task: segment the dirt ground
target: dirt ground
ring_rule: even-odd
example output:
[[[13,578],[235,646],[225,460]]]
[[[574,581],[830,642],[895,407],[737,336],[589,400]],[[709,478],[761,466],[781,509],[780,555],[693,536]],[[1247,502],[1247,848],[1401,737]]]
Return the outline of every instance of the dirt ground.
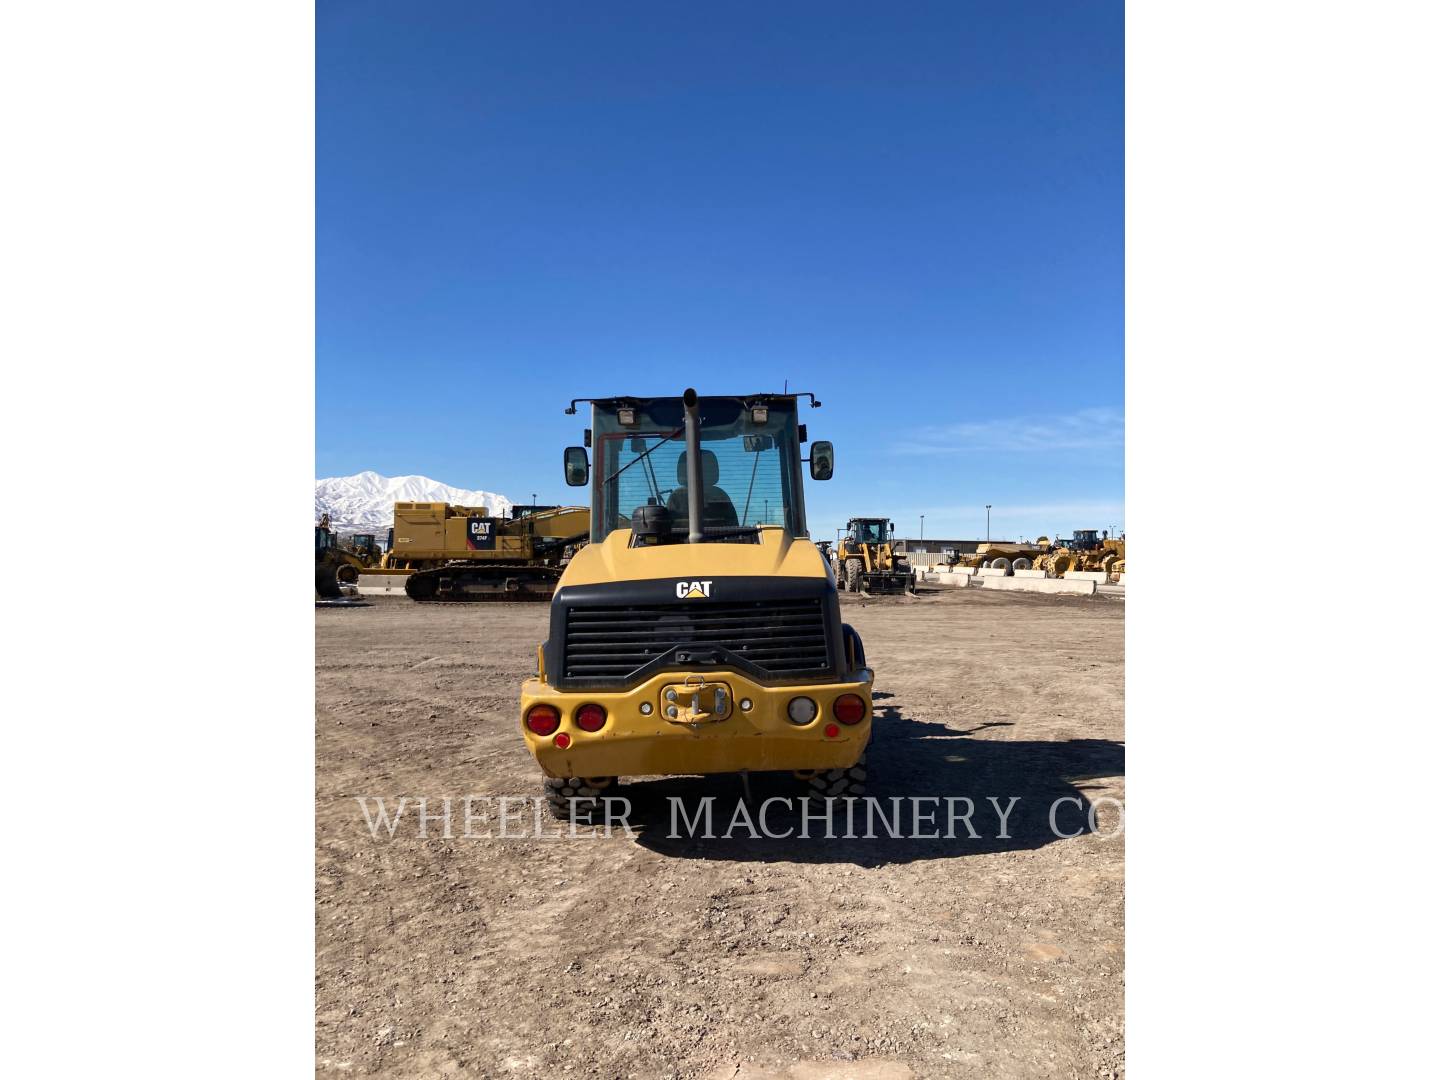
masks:
[[[535,836],[531,799],[540,779],[518,733],[517,686],[533,671],[546,605],[421,606],[388,597],[356,609],[317,609],[317,1070],[321,1075],[649,1077],[820,1080],[962,1077],[1106,1077],[1123,1075],[1123,817],[1123,600],[971,591],[844,603],[876,673],[876,723],[869,753],[870,793],[887,813],[894,796],[936,819],[904,819],[901,830],[947,832],[946,799],[973,799],[972,839],[961,821],[950,838],[891,838],[882,822],[850,839],[753,838],[744,825],[712,840],[671,833],[669,796],[681,796],[690,815],[712,794],[716,831],[729,828],[741,791],[737,777],[627,781],[634,835]],[[392,820],[401,795],[410,801],[392,836],[356,800],[385,798]],[[788,791],[783,778],[754,777],[751,804]],[[798,814],[771,814],[772,834],[797,824]],[[424,797],[431,818],[421,839],[414,800]],[[497,796],[514,798],[502,838]],[[452,799],[451,839],[440,817],[445,797]],[[464,836],[464,797],[473,795],[470,837]]]

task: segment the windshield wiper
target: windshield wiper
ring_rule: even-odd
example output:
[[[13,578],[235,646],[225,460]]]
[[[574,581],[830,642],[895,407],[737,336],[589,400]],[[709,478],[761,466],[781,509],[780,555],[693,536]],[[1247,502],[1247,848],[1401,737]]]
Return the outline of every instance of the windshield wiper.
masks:
[[[683,425],[620,468],[603,482],[602,487],[607,486],[632,466],[647,459],[651,453],[667,442],[682,434],[684,430]]]

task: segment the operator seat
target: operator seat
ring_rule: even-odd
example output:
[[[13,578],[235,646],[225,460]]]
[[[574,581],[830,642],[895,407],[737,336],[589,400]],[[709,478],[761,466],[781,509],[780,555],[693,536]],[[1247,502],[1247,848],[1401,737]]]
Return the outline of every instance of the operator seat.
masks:
[[[733,528],[739,525],[738,516],[731,500],[726,492],[717,486],[719,471],[717,458],[713,451],[701,449],[700,453],[703,490],[702,524],[706,528]],[[667,505],[677,525],[688,523],[687,450],[680,454],[677,464],[677,477],[680,486],[669,495]]]

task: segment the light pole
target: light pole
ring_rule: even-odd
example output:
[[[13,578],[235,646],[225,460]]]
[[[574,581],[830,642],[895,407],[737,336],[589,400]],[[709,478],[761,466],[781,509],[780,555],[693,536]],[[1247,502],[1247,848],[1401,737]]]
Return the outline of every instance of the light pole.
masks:
[[[920,518],[920,539],[923,544],[924,538],[924,525],[925,515],[921,513]]]
[[[991,504],[986,504],[985,508],[987,516],[986,519],[986,541],[990,542],[990,512],[992,507]]]

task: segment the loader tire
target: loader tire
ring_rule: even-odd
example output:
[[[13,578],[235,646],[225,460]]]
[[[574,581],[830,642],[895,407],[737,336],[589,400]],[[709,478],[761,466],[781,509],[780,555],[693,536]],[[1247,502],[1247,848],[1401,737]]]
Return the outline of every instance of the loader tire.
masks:
[[[861,588],[862,561],[857,558],[846,559],[845,566],[845,583],[847,592],[858,593]]]
[[[315,584],[317,597],[324,599],[336,599],[342,596],[343,592],[336,577],[336,566],[328,564],[322,564],[316,566],[316,580]]]
[[[358,584],[359,578],[359,572],[357,568],[349,564],[345,564],[337,568],[336,573],[336,580],[342,584],[353,585]]]
[[[829,798],[862,797],[866,791],[867,777],[866,756],[863,752],[858,761],[850,768],[822,770],[808,778],[805,797],[814,800]]]
[[[846,658],[850,671],[856,671],[866,666],[865,654],[862,639],[850,624],[842,624],[842,634]]]
[[[600,823],[601,798],[615,778],[560,778],[544,777],[544,784],[547,806],[551,816],[560,821],[571,821],[573,811],[574,819],[582,823]],[[598,780],[602,781],[598,785],[593,781]]]

